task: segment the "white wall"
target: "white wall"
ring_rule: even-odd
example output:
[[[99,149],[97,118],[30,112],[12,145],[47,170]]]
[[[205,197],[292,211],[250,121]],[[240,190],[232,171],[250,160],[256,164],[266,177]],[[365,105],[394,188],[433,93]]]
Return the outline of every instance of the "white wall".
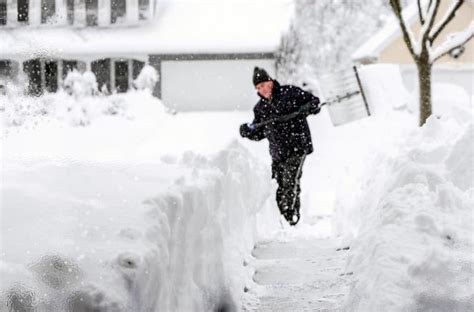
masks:
[[[247,110],[253,107],[259,99],[254,88],[252,81],[253,70],[255,66],[264,67],[273,78],[275,73],[275,60],[206,60],[204,61],[163,61],[161,69],[162,85],[162,99],[165,105],[177,109],[178,111],[213,110]]]

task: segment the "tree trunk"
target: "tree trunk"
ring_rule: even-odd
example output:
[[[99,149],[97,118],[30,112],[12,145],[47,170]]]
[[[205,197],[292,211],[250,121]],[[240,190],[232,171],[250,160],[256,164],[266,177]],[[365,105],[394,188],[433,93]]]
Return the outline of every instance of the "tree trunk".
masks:
[[[417,64],[419,83],[419,102],[420,106],[419,125],[423,126],[432,113],[432,109],[431,94],[432,93],[431,86],[431,81],[432,65],[429,61],[429,57],[427,53],[425,55],[423,52]]]

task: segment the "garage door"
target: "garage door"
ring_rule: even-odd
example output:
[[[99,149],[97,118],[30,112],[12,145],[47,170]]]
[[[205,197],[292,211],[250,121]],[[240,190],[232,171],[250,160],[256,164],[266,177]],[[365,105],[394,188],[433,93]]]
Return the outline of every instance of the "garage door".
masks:
[[[270,75],[274,77],[275,71],[275,60],[263,60],[214,60],[192,61],[163,61],[161,67],[161,83],[162,99],[165,105],[180,111],[215,110],[219,111],[226,110],[247,110],[253,107],[258,100],[252,81],[253,70],[255,66],[262,67],[266,69]]]

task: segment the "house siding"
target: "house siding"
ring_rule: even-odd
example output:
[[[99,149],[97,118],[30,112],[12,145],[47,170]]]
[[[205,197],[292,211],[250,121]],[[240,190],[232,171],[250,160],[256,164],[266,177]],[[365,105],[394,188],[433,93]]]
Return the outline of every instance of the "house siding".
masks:
[[[401,35],[397,37],[398,38],[382,50],[377,61],[382,63],[412,64],[413,60]],[[436,46],[444,42],[448,34],[461,31],[467,28],[473,20],[474,12],[474,8],[471,4],[467,3],[462,6],[456,15],[456,16],[440,35],[436,41]],[[464,53],[457,59],[447,55],[437,61],[437,63],[452,64],[474,63],[474,40],[471,40],[466,44]],[[449,3],[448,1],[442,1],[436,22],[443,17]],[[419,33],[420,27],[418,21],[412,29],[415,34]]]

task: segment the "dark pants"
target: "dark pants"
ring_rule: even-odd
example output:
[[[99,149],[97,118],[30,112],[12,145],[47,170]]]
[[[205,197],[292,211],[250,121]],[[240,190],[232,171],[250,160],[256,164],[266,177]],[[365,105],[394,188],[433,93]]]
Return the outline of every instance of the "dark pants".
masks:
[[[277,180],[278,187],[276,197],[277,204],[281,213],[288,221],[293,220],[293,216],[297,216],[296,222],[298,221],[300,214],[300,200],[299,196],[301,191],[300,185],[300,181],[302,174],[302,169],[306,155],[301,156],[295,156],[281,162],[272,162],[272,177]]]

